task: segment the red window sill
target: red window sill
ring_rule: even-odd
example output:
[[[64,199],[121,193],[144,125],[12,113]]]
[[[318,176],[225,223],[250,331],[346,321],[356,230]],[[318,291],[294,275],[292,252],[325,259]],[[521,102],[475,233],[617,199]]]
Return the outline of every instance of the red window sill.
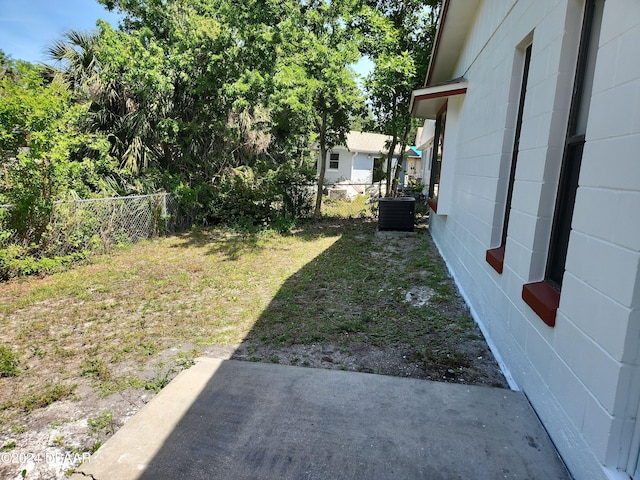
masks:
[[[427,201],[428,206],[436,213],[437,213],[437,202],[435,202],[431,199],[429,198]]]
[[[556,315],[560,299],[560,292],[545,281],[542,281],[523,285],[522,296],[523,300],[527,303],[546,324],[551,327],[555,326]]]
[[[503,273],[503,269],[505,250],[504,246],[494,248],[486,251],[486,261],[495,269],[497,273],[501,274]]]

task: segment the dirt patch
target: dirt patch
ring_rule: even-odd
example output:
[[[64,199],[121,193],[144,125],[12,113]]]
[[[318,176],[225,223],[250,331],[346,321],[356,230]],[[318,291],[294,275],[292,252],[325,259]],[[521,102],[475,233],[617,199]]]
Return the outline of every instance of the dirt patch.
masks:
[[[405,301],[416,307],[422,307],[429,304],[431,298],[435,295],[435,291],[431,288],[423,286],[415,286],[408,290],[405,296]]]
[[[109,437],[141,408],[154,395],[149,395],[142,391],[128,390],[105,398],[96,393],[90,385],[79,385],[76,389],[76,396],[72,399],[56,402],[45,408],[35,411],[18,424],[12,425],[7,433],[1,435],[4,451],[0,453],[0,478],[13,479],[45,479],[64,478],[66,473],[84,461],[89,461],[91,452]],[[103,426],[92,429],[89,422],[96,418],[105,418]],[[16,448],[6,448],[15,442]],[[106,419],[105,412],[110,412]]]
[[[176,361],[176,353],[184,351],[185,346],[180,346],[161,352],[152,360],[143,365],[121,364],[119,373],[124,376],[135,371],[137,379],[147,384],[139,388],[130,387],[118,392],[107,394],[100,390],[91,379],[80,378],[74,386],[70,397],[52,403],[46,407],[11,416],[9,424],[4,424],[0,436],[0,479],[57,479],[64,478],[83,462],[90,461],[90,455],[96,450],[160,391],[185,365]],[[0,378],[0,391],[6,391],[7,378]]]
[[[286,365],[349,371],[423,379],[428,380],[480,385],[502,388],[508,388],[502,373],[496,364],[490,351],[483,340],[472,340],[461,346],[461,350],[474,361],[463,366],[444,363],[440,368],[426,368],[425,359],[415,353],[411,346],[407,345],[384,346],[380,347],[362,343],[354,344],[348,349],[333,344],[297,345],[275,348],[267,346],[253,347],[249,354],[247,345],[240,345],[230,358],[238,360],[255,361],[264,361]]]

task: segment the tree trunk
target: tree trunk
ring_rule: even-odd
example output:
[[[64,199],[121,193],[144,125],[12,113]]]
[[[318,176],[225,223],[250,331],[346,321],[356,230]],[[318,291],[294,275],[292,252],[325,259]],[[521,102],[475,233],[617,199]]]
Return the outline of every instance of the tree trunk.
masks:
[[[392,139],[387,157],[386,182],[386,187],[385,196],[388,197],[392,196],[391,188],[392,186],[392,163],[396,145],[397,145],[398,137],[395,127],[392,135]],[[392,117],[395,117],[397,110],[398,106],[397,99],[394,99],[391,110],[392,114]]]
[[[397,192],[399,180],[400,175],[404,158],[404,153],[406,149],[407,143],[407,138],[410,128],[410,121],[406,127],[401,142],[400,155],[397,162],[392,185],[392,196],[397,196]]]
[[[320,153],[318,161],[320,169],[318,175],[316,201],[315,203],[314,218],[321,218],[322,194],[323,196],[324,179],[326,170],[326,156],[327,152],[326,143],[326,112],[323,112],[321,118],[321,125],[319,125],[319,145]]]
[[[398,159],[394,173],[392,183],[391,192],[390,196],[395,197],[397,196],[397,192],[398,188],[400,174],[402,169],[402,165],[404,158],[404,154],[402,149],[401,153]]]
[[[393,157],[397,143],[397,136],[394,132],[387,156],[386,183],[386,189],[385,196],[388,197],[392,196],[392,167]]]

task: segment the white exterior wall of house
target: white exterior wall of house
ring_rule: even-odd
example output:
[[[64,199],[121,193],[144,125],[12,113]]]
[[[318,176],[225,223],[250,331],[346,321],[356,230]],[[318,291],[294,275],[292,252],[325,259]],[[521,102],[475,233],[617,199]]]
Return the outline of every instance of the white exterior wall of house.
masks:
[[[383,156],[378,152],[373,152],[349,151],[343,146],[338,146],[327,152],[327,159],[325,175],[325,183],[330,184],[346,180],[356,184],[371,184],[372,180],[373,166],[374,158]],[[339,154],[339,160],[338,169],[329,169],[331,153],[335,153]],[[398,159],[394,156],[391,164],[394,169]],[[386,161],[383,164],[383,170],[386,171]],[[319,159],[319,152],[317,156]]]
[[[325,182],[331,184],[339,181],[351,179],[352,161],[353,154],[344,147],[334,147],[333,149],[327,152],[325,178]],[[339,154],[339,159],[338,168],[336,169],[329,168],[330,163],[331,153],[335,153]]]
[[[353,156],[352,165],[352,169],[350,178],[352,182],[362,184],[372,184],[373,163],[374,161],[372,154],[363,152],[355,152],[351,155]],[[380,153],[375,156],[380,156]]]
[[[514,0],[501,2],[482,0],[451,79],[463,75],[469,81],[466,95],[449,98],[437,214],[431,214],[430,232],[494,350],[514,382],[527,395],[575,479],[630,478],[621,472],[633,474],[640,444],[640,160],[640,3],[636,0],[609,0],[605,2],[593,90],[565,273],[555,327],[548,327],[522,299],[522,285],[543,279],[574,76],[583,5],[583,0]],[[499,246],[519,91],[522,48],[530,39],[533,45],[503,272],[499,275],[485,260],[485,250]]]

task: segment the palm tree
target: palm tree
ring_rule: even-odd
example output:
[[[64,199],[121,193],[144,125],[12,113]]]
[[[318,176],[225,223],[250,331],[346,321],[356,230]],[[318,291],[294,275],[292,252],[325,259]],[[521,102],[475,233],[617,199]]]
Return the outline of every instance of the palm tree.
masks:
[[[70,30],[63,34],[62,38],[57,40],[46,50],[49,58],[55,61],[55,66],[47,65],[50,74],[59,78],[70,88],[79,99],[90,99],[94,93],[100,70],[100,66],[97,56],[98,34],[93,32],[86,32]]]
[[[134,173],[148,166],[150,159],[157,157],[155,145],[157,141],[153,125],[147,109],[140,108],[139,100],[134,97],[120,75],[116,75],[114,79],[105,81],[102,74],[108,66],[103,65],[99,57],[100,37],[99,33],[68,30],[48,48],[47,55],[56,62],[54,66],[48,65],[49,74],[62,80],[74,93],[77,102],[90,101],[89,113],[85,127],[90,131],[105,133],[111,144],[111,154],[121,160],[122,165]]]

